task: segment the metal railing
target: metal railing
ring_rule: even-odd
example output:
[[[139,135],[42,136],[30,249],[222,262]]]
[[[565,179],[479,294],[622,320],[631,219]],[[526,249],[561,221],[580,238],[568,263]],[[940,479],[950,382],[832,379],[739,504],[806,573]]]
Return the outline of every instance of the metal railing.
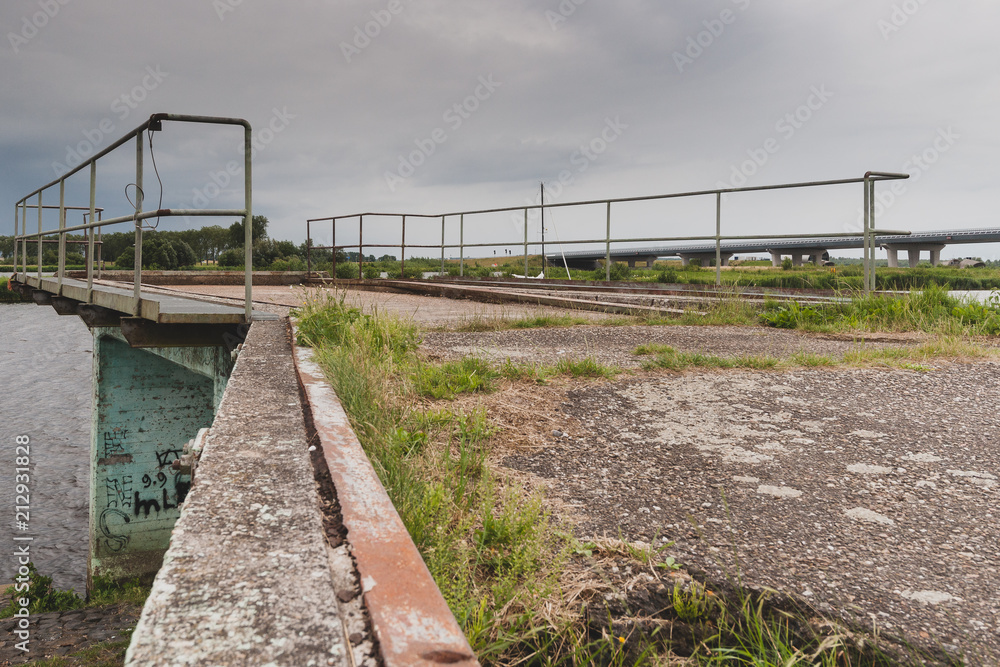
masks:
[[[98,280],[101,276],[103,259],[103,244],[101,230],[97,229],[97,237],[94,243],[96,254],[95,260]],[[89,252],[90,242],[90,235],[94,231],[90,231],[84,233],[84,239],[80,240],[76,239],[66,239],[67,245],[84,245]],[[63,208],[67,211],[75,210],[89,212],[89,207],[77,206],[66,206]],[[58,210],[60,206],[50,205],[45,205],[41,208],[48,210]],[[100,222],[104,209],[99,206],[96,210],[97,217]],[[43,239],[41,243],[60,243],[55,239]],[[31,204],[26,207],[33,210],[39,206],[36,204]],[[15,269],[16,271],[17,251],[16,253],[17,243],[15,240]],[[87,220],[87,213],[84,213],[83,219]]]
[[[445,272],[445,249],[459,249],[460,275],[464,275],[466,248],[492,247],[516,245],[509,241],[465,243],[465,217],[469,216],[510,212],[523,212],[524,220],[522,245],[524,250],[525,276],[528,276],[528,248],[541,245],[544,253],[544,241],[529,240],[528,227],[529,211],[541,211],[542,220],[547,209],[601,205],[606,207],[606,233],[605,238],[560,240],[560,244],[604,244],[606,279],[611,280],[611,244],[643,242],[715,241],[716,285],[721,285],[722,241],[737,240],[822,239],[864,237],[864,290],[866,294],[875,289],[875,234],[909,235],[909,231],[875,230],[875,184],[880,181],[908,179],[909,174],[869,171],[862,177],[856,178],[694,191],[624,198],[553,203],[435,214],[364,213],[311,219],[307,220],[307,271],[312,272],[312,250],[332,250],[334,276],[338,251],[357,248],[359,257],[358,278],[363,278],[364,248],[401,248],[401,277],[405,266],[406,248],[441,249],[441,272]],[[727,194],[828,186],[850,184],[864,184],[864,224],[861,232],[781,235],[722,235],[722,196]],[[706,196],[715,196],[715,233],[701,236],[641,237],[612,237],[612,206],[616,204]],[[401,218],[401,237],[399,243],[364,243],[364,222],[366,218]],[[441,244],[406,244],[406,222],[408,218],[427,219],[441,219]],[[358,243],[336,244],[337,224],[357,219]],[[331,223],[331,244],[327,246],[312,246],[312,223]],[[445,243],[446,219],[456,218],[459,226],[459,243]]]
[[[42,278],[42,248],[44,237],[58,234],[59,254],[57,276],[58,292],[61,297],[65,273],[67,234],[82,231],[87,233],[87,302],[92,302],[93,296],[95,231],[110,225],[133,222],[135,231],[135,256],[133,302],[133,315],[140,316],[141,303],[142,246],[143,221],[152,218],[177,216],[228,217],[243,217],[245,234],[245,316],[248,323],[252,318],[252,220],[251,127],[248,121],[236,118],[158,113],[150,116],[148,120],[107,147],[58,178],[23,197],[15,204],[15,276],[27,277],[28,254],[27,247],[30,240],[37,241],[37,277]],[[169,209],[143,210],[144,147],[148,140],[151,149],[153,132],[162,131],[164,121],[204,124],[235,125],[244,127],[244,209]],[[134,213],[106,219],[95,218],[99,209],[96,198],[97,161],[134,139],[136,155],[135,180],[128,185],[135,187]],[[90,207],[67,206],[65,202],[66,180],[90,166],[89,183]],[[43,229],[43,210],[47,208],[57,208],[59,223],[56,229]],[[82,225],[66,226],[66,210],[85,210],[89,212]],[[30,207],[38,210],[38,231],[27,233],[27,212]],[[59,206],[44,205],[44,193],[55,186],[59,187]],[[21,234],[16,233],[20,217]],[[18,272],[18,256],[23,270]],[[38,201],[29,203],[35,197]]]

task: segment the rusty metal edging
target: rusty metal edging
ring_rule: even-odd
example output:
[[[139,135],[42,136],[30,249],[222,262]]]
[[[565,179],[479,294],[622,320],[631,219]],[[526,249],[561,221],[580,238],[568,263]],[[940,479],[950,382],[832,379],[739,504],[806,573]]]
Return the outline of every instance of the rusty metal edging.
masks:
[[[635,304],[626,304],[538,294],[530,294],[498,291],[480,287],[431,282],[381,280],[377,286],[406,292],[472,300],[488,303],[513,303],[592,311],[611,314],[679,316],[686,313],[683,309]]]
[[[300,383],[304,390],[305,406],[310,412],[337,494],[343,521],[361,580],[364,598],[386,667],[449,664],[471,667],[478,664],[465,636],[444,599],[353,431],[343,407],[313,357],[312,349],[295,346],[294,360]]]

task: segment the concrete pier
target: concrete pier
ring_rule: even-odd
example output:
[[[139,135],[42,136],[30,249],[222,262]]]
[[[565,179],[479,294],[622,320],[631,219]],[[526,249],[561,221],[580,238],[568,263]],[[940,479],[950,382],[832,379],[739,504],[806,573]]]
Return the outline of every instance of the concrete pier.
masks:
[[[94,327],[93,377],[94,401],[91,452],[90,541],[88,572],[88,591],[96,577],[124,580],[135,578],[151,581],[158,569],[191,484],[191,477],[172,469],[173,461],[180,457],[184,444],[212,424],[232,367],[230,351],[220,346],[132,348],[117,327]]]
[[[693,259],[699,261],[701,266],[708,266],[716,259],[716,253],[714,251],[703,253],[679,253],[683,266],[688,266]],[[722,251],[721,256],[721,266],[728,266],[730,259],[734,253]]]
[[[910,268],[915,268],[919,265],[920,251],[929,251],[931,266],[938,266],[940,262],[940,254],[945,246],[944,244],[914,244],[900,243],[898,244],[882,244],[888,255],[888,266],[891,268],[898,268],[898,251],[903,250],[907,252],[908,263]]]
[[[292,359],[286,321],[255,322],[236,364],[195,474],[196,482],[175,527],[168,552],[133,637],[126,665],[227,665],[231,664],[352,665],[334,575],[330,566],[306,438],[302,405]]]
[[[828,251],[824,248],[816,247],[818,248],[801,248],[794,251],[784,250],[769,250],[772,260],[772,266],[781,266],[783,256],[790,256],[792,260],[793,266],[801,266],[807,263],[812,263],[816,265],[821,265]]]

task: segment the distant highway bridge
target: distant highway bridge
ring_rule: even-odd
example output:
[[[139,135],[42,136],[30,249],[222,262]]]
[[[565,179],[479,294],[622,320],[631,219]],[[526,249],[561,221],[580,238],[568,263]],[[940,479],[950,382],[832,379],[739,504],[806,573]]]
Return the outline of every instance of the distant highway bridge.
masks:
[[[820,263],[829,257],[830,250],[863,248],[864,239],[860,236],[855,238],[845,237],[815,238],[788,238],[742,241],[722,241],[720,245],[722,265],[726,266],[733,255],[769,253],[774,266],[780,266],[783,256],[790,256],[795,266],[807,262]],[[886,250],[890,267],[898,267],[898,251],[905,250],[910,267],[916,267],[922,251],[929,252],[931,265],[939,265],[941,250],[948,244],[959,244],[1000,242],[1000,227],[943,231],[915,232],[908,235],[877,235],[875,244]],[[716,243],[693,244],[674,244],[612,250],[610,256],[613,261],[626,262],[633,268],[638,262],[650,266],[658,258],[679,257],[686,266],[692,259],[707,264],[716,257]],[[568,267],[580,269],[595,269],[606,256],[604,249],[561,253],[546,253],[546,261],[553,265],[563,265],[563,257]]]

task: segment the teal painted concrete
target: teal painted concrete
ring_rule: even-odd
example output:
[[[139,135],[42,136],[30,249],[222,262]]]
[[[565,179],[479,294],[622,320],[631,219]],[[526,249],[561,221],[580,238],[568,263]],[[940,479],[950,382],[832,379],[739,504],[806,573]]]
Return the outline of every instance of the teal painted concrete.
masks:
[[[190,485],[190,477],[174,472],[170,464],[179,456],[185,443],[196,435],[199,429],[211,426],[233,364],[228,350],[221,347],[171,348],[131,348],[116,328],[94,328],[94,401],[91,458],[90,541],[88,585],[96,574],[118,580],[135,578],[151,579],[159,568],[173,528]]]

